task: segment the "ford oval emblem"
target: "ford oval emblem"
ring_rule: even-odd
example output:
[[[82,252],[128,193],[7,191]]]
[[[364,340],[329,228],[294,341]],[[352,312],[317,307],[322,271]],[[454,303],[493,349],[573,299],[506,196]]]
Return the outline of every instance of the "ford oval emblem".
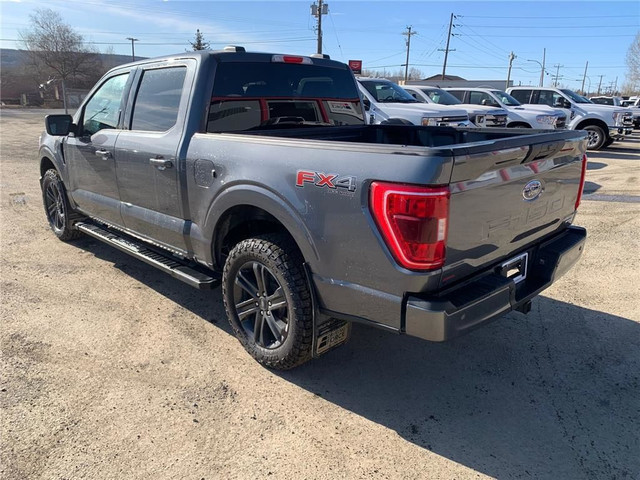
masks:
[[[527,201],[532,201],[538,198],[543,191],[543,186],[541,181],[537,180],[533,180],[528,182],[523,189],[522,194],[523,198]]]

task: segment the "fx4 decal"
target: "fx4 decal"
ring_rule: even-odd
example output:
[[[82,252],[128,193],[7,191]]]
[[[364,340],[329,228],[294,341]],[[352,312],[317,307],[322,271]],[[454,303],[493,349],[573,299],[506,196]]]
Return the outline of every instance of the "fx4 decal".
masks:
[[[305,183],[310,183],[317,187],[327,187],[331,189],[345,189],[350,192],[355,192],[356,188],[357,180],[355,176],[343,176],[341,177],[337,174],[327,174],[319,172],[299,170],[296,177],[296,187],[303,187]]]

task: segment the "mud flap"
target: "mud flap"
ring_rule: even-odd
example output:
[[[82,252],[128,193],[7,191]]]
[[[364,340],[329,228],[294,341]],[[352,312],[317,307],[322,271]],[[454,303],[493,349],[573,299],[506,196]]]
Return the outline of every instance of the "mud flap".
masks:
[[[305,261],[304,268],[311,293],[313,310],[313,332],[312,353],[313,359],[347,342],[350,337],[351,331],[351,322],[349,322],[326,316],[319,311],[318,302],[312,280],[312,276],[309,265]]]
[[[315,329],[313,356],[317,357],[347,342],[351,333],[351,322],[348,322],[333,318],[329,318]]]

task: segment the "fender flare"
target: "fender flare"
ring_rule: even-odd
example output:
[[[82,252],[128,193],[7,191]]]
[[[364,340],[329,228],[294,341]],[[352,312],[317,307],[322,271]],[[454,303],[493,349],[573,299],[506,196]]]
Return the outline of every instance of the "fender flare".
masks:
[[[210,255],[214,258],[213,253],[216,249],[215,240],[215,232],[219,226],[220,221],[231,208],[244,205],[251,206],[261,209],[273,216],[287,231],[295,241],[307,262],[314,263],[319,259],[318,252],[311,234],[308,229],[299,212],[281,196],[266,188],[258,185],[237,184],[228,187],[213,199],[207,213],[202,230],[202,235],[211,242]]]

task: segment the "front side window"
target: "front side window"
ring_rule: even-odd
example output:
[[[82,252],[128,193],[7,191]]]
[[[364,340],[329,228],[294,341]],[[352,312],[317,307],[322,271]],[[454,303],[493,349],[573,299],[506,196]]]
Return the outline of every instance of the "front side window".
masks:
[[[517,100],[512,96],[505,92],[498,90],[493,90],[492,92],[504,105],[509,106],[520,106],[520,102]]]
[[[484,92],[471,91],[469,94],[469,103],[472,104],[491,106],[499,106],[495,99],[488,94]]]
[[[547,105],[553,107],[562,107],[564,104],[564,97],[558,93],[554,91],[550,90],[541,90],[539,93],[539,98],[538,103]]]
[[[464,91],[456,91],[450,92],[440,89],[433,89],[423,90],[429,97],[434,103],[445,105],[457,105],[462,103],[461,101],[464,97]]]
[[[361,83],[366,90],[372,95],[377,102],[388,103],[417,103],[416,99],[411,96],[408,92],[392,82],[384,81],[368,80],[366,81],[361,81]]]
[[[131,130],[163,132],[168,130],[176,124],[186,71],[186,67],[174,67],[144,71],[133,107]]]
[[[121,103],[129,73],[126,73],[109,78],[95,93],[85,106],[84,108],[82,124],[82,135],[92,135],[103,129],[113,129],[117,128],[121,111]]]

